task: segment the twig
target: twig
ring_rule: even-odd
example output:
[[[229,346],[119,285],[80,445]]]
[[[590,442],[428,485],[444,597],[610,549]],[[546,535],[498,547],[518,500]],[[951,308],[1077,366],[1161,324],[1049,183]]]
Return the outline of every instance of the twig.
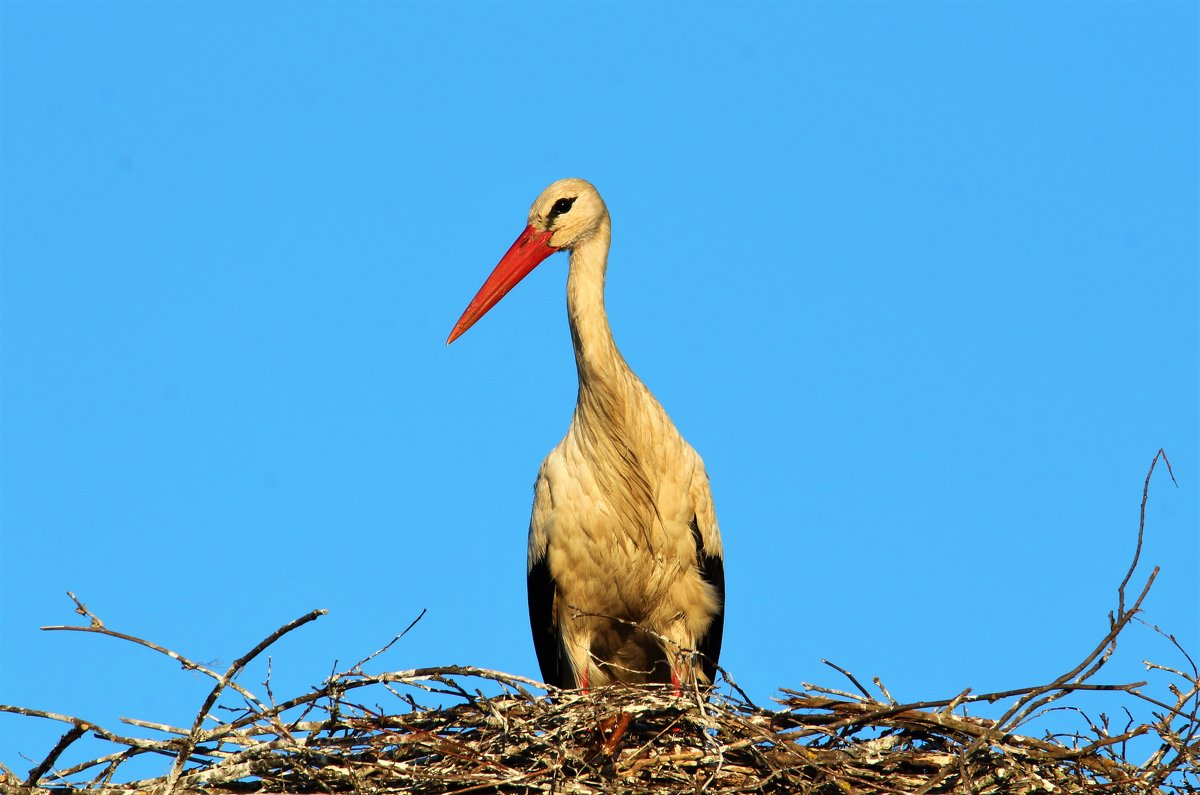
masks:
[[[53,765],[64,750],[78,739],[89,729],[89,724],[82,722],[77,722],[66,732],[62,736],[41,763],[31,770],[26,780],[26,786],[34,786]]]
[[[868,701],[874,700],[867,690],[863,687],[856,677],[847,670],[832,662],[822,657],[821,662],[837,671],[845,676]]]
[[[317,609],[280,627],[261,641],[252,649],[233,663],[221,677],[202,705],[188,736],[184,741],[165,784],[164,795],[172,795],[177,784],[184,765],[198,741],[202,725],[220,694],[236,674],[260,653],[289,632],[326,614],[327,610]]]
[[[363,665],[390,649],[393,645],[404,637],[423,618],[427,611],[425,607],[410,623],[406,628],[394,637],[386,644],[358,662],[350,670],[360,672]]]
[[[41,631],[66,631],[94,633],[143,646],[166,656],[180,663],[185,670],[194,670],[219,681],[221,677],[214,671],[174,651],[139,637],[108,629],[102,620],[88,609],[73,592],[67,590],[67,595],[76,605],[75,612],[88,618],[90,622],[88,626],[62,625],[40,626]],[[253,694],[235,682],[230,686],[259,708],[263,706]]]
[[[1160,447],[1153,458],[1144,480],[1143,491],[1139,512],[1139,520],[1135,551],[1130,565],[1118,588],[1118,616],[1125,614],[1125,589],[1138,565],[1143,544],[1145,525],[1145,515],[1148,499],[1150,482],[1157,462],[1161,458],[1166,465],[1172,481],[1178,488],[1178,482],[1175,477],[1169,460],[1164,449]]]

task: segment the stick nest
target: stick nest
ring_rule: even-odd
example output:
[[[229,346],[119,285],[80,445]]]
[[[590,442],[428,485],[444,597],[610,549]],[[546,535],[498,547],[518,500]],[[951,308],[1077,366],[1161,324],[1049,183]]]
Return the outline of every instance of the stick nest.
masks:
[[[1069,685],[906,705],[871,699],[786,691],[777,709],[763,709],[738,696],[693,692],[679,695],[659,687],[616,687],[588,693],[562,691],[550,697],[531,694],[529,679],[457,665],[369,676],[352,671],[335,675],[314,691],[280,704],[245,703],[236,717],[198,730],[130,721],[167,735],[154,741],[124,737],[79,721],[54,751],[90,731],[122,749],[51,774],[53,759],[46,760],[22,782],[9,772],[3,789],[20,792],[298,793],[362,792],[475,793],[857,793],[1195,792],[1199,781],[1195,676],[1190,680],[1191,711],[1168,709],[1154,722],[1111,733],[1105,724],[1090,723],[1090,736],[1030,738],[1006,729],[1006,721],[964,716],[966,703],[1004,699],[1012,701],[1008,723],[1054,698],[1084,689]],[[153,779],[113,784],[122,763],[141,754],[160,754],[171,771]],[[1149,760],[1137,765],[1123,757],[1127,741],[1144,734],[1157,735],[1162,744]],[[404,705],[402,713],[362,703],[368,693]],[[430,696],[459,702],[435,710],[419,703]]]
[[[62,722],[70,728],[26,777],[0,765],[0,792],[24,795],[47,793],[328,793],[832,793],[1161,793],[1172,795],[1200,792],[1200,674],[1173,636],[1165,635],[1187,664],[1174,668],[1147,662],[1146,667],[1167,679],[1164,696],[1146,692],[1146,683],[1096,684],[1094,678],[1115,651],[1118,637],[1137,614],[1159,570],[1152,571],[1138,597],[1127,605],[1124,591],[1137,566],[1142,540],[1139,526],[1138,550],[1119,591],[1108,634],[1078,665],[1044,686],[977,695],[968,690],[948,699],[898,704],[877,678],[875,697],[849,672],[834,665],[855,693],[805,683],[802,691],[783,690],[775,708],[758,707],[723,671],[725,684],[713,691],[621,686],[590,692],[549,690],[531,679],[460,665],[368,675],[362,667],[405,635],[303,695],[277,702],[267,679],[265,700],[234,680],[247,664],[279,638],[325,613],[318,609],[278,629],[220,673],[146,640],[110,629],[71,594],[88,625],[44,628],[90,632],[141,644],[216,682],[189,728],[123,718],[126,723],[155,732],[154,739],[130,737],[71,716],[0,704],[0,710]],[[1028,737],[1030,722],[1092,691],[1114,691],[1131,706],[1119,728],[1072,705],[1079,729]],[[88,734],[111,744],[113,752],[64,767],[55,767],[66,750]],[[120,772],[127,761],[147,756],[162,758],[163,775],[133,782]],[[1000,716],[987,719],[967,713],[982,702]],[[1142,760],[1130,759],[1135,746],[1150,754]]]

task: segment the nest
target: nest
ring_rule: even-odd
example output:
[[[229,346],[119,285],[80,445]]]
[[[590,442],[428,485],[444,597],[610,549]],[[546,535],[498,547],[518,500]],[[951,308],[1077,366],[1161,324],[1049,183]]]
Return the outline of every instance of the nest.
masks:
[[[721,688],[680,692],[656,686],[613,687],[591,692],[559,691],[522,677],[462,665],[368,675],[362,668],[405,635],[303,695],[276,702],[268,681],[265,700],[234,680],[248,663],[286,634],[324,614],[316,610],[276,630],[221,673],[146,640],[110,629],[72,594],[77,609],[90,623],[45,629],[93,632],[140,644],[214,679],[214,686],[189,728],[122,719],[157,735],[152,739],[129,737],[70,716],[0,704],[0,710],[66,723],[69,730],[25,777],[0,765],[0,790],[10,793],[268,793],[823,793],[1161,793],[1173,795],[1200,791],[1200,673],[1173,636],[1165,635],[1187,664],[1177,668],[1145,663],[1167,679],[1166,696],[1146,693],[1146,682],[1098,684],[1093,680],[1115,650],[1118,637],[1137,615],[1158,571],[1152,571],[1138,597],[1127,604],[1124,592],[1139,562],[1141,528],[1137,553],[1121,586],[1108,633],[1074,668],[1043,686],[997,693],[962,692],[949,699],[898,704],[878,679],[874,696],[849,672],[831,664],[850,683],[848,692],[805,683],[802,690],[784,690],[772,709],[755,705],[725,671]],[[1076,706],[1083,730],[1032,737],[1021,733],[1038,715],[1095,691],[1115,691],[1129,701],[1126,724],[1112,728],[1106,718],[1091,720]],[[55,767],[65,750],[89,734],[112,745],[112,752],[64,768]],[[122,782],[121,767],[134,757],[161,757],[164,773],[152,779]],[[1002,715],[988,720],[968,713],[983,702]],[[1154,748],[1145,760],[1128,759],[1134,745]]]

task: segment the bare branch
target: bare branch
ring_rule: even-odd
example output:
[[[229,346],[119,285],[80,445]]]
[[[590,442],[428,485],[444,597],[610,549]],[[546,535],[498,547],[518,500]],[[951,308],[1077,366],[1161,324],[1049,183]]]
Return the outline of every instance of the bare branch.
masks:
[[[243,656],[237,659],[221,677],[203,704],[191,728],[189,737],[184,741],[166,783],[164,795],[171,795],[176,786],[183,767],[199,739],[201,727],[220,694],[236,674],[264,650],[289,632],[326,614],[327,610],[317,609],[284,625],[269,635]]]

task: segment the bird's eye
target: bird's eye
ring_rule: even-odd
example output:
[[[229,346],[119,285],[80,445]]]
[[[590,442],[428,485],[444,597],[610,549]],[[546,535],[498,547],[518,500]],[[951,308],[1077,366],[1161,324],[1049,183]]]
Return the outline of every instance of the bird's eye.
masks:
[[[552,221],[558,216],[569,211],[577,197],[559,198],[554,204],[549,214],[549,220]]]

